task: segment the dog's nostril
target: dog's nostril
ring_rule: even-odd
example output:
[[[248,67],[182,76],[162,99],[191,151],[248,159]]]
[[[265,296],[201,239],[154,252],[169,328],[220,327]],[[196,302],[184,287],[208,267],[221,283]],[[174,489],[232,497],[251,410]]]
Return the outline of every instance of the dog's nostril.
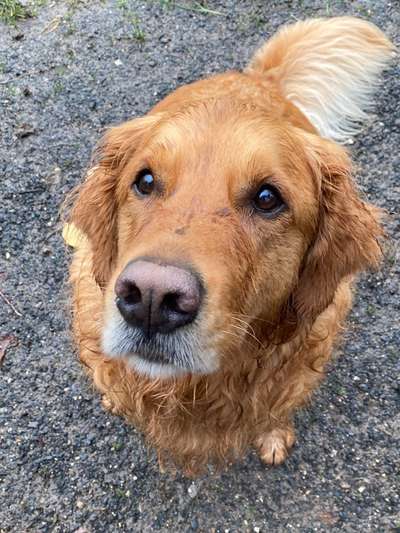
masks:
[[[195,316],[198,310],[200,303],[200,294],[197,289],[195,290],[184,292],[172,292],[165,295],[162,301],[161,307],[165,310],[174,312],[182,316]]]
[[[140,289],[134,284],[133,283],[128,285],[130,285],[130,286],[124,297],[124,299],[127,304],[132,304],[130,305],[136,304],[141,302],[142,297]]]
[[[116,294],[118,298],[126,304],[132,304],[130,305],[136,304],[141,302],[142,296],[141,292],[138,286],[132,281],[127,280],[117,281],[116,290]]]
[[[181,307],[180,303],[181,295],[178,293],[168,293],[163,298],[161,306],[168,311],[172,311],[178,313],[185,313],[186,311]]]

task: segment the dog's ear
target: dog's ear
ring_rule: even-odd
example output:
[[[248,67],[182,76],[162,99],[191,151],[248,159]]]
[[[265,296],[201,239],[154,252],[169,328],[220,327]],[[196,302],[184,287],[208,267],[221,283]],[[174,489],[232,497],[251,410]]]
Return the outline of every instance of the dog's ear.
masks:
[[[260,76],[277,85],[283,97],[300,109],[321,136],[339,141],[358,131],[359,122],[365,119],[366,113],[371,106],[371,97],[377,86],[380,73],[392,58],[394,47],[380,30],[371,23],[352,17],[337,17],[322,19],[310,19],[283,27],[256,52],[245,72],[250,75]]]
[[[98,284],[102,286],[108,281],[113,264],[117,256],[118,248],[118,200],[116,190],[120,173],[124,165],[144,140],[146,135],[159,120],[159,116],[155,114],[139,118],[109,129],[99,144],[94,155],[94,165],[88,173],[85,182],[73,192],[73,203],[69,218],[87,237],[91,245],[92,250],[93,274]]]
[[[305,141],[306,156],[319,193],[319,213],[314,236],[307,251],[292,302],[296,315],[301,319],[313,319],[332,302],[337,288],[342,279],[370,267],[376,267],[379,263],[381,256],[379,240],[383,233],[379,221],[379,210],[363,201],[358,193],[351,177],[351,164],[346,150],[332,142],[322,139],[315,135],[302,132],[301,134]]]

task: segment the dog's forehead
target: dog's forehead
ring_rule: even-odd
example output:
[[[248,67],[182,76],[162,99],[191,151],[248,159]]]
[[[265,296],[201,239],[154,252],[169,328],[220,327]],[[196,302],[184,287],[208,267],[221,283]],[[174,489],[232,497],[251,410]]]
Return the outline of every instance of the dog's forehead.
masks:
[[[178,112],[166,113],[158,129],[159,140],[166,141],[192,142],[201,143],[211,138],[217,145],[217,140],[229,141],[243,143],[243,133],[248,139],[251,134],[255,137],[259,135],[265,135],[269,129],[273,130],[275,125],[279,123],[279,118],[282,114],[275,109],[266,107],[261,108],[253,104],[239,100],[222,98],[206,100],[191,106],[187,106]]]
[[[281,112],[258,107],[248,103],[219,100],[204,103],[165,117],[156,128],[147,148],[150,166],[173,183],[173,189],[177,183],[190,187],[201,185],[202,189],[215,190],[215,195],[222,196],[230,192],[234,195],[241,188],[245,188],[253,181],[259,182],[272,176],[280,183],[289,196],[294,196],[300,187],[303,198],[313,196],[312,182],[299,138],[294,134],[291,124],[282,119]]]
[[[281,163],[285,157],[285,149],[290,141],[288,131],[276,117],[276,114],[250,105],[219,101],[217,102],[207,102],[182,112],[165,117],[157,127],[147,147],[147,151],[153,160],[162,161],[164,165],[179,168],[182,172],[194,167],[201,174],[219,170],[239,176],[243,173],[263,174],[273,172]]]

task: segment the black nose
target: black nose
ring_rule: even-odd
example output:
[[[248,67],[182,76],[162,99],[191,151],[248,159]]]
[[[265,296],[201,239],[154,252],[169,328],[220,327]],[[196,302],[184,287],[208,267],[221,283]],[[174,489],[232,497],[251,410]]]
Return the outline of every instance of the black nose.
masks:
[[[169,264],[161,264],[148,260],[135,260],[128,264],[118,278],[115,285],[115,292],[117,296],[116,304],[121,314],[127,323],[141,329],[148,338],[157,333],[168,333],[193,321],[196,317],[200,308],[202,292],[200,282],[197,276],[188,270]]]

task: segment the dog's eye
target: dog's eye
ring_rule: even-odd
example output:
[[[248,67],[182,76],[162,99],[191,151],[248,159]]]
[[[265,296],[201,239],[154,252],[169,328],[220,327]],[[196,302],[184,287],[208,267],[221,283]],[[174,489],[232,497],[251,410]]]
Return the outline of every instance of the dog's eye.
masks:
[[[136,193],[141,196],[145,196],[149,195],[153,192],[155,184],[154,177],[149,169],[144,169],[139,172],[133,184],[133,188]]]
[[[258,211],[268,216],[272,216],[279,213],[285,205],[279,192],[273,187],[269,185],[263,185],[257,192],[252,201],[254,208]]]

